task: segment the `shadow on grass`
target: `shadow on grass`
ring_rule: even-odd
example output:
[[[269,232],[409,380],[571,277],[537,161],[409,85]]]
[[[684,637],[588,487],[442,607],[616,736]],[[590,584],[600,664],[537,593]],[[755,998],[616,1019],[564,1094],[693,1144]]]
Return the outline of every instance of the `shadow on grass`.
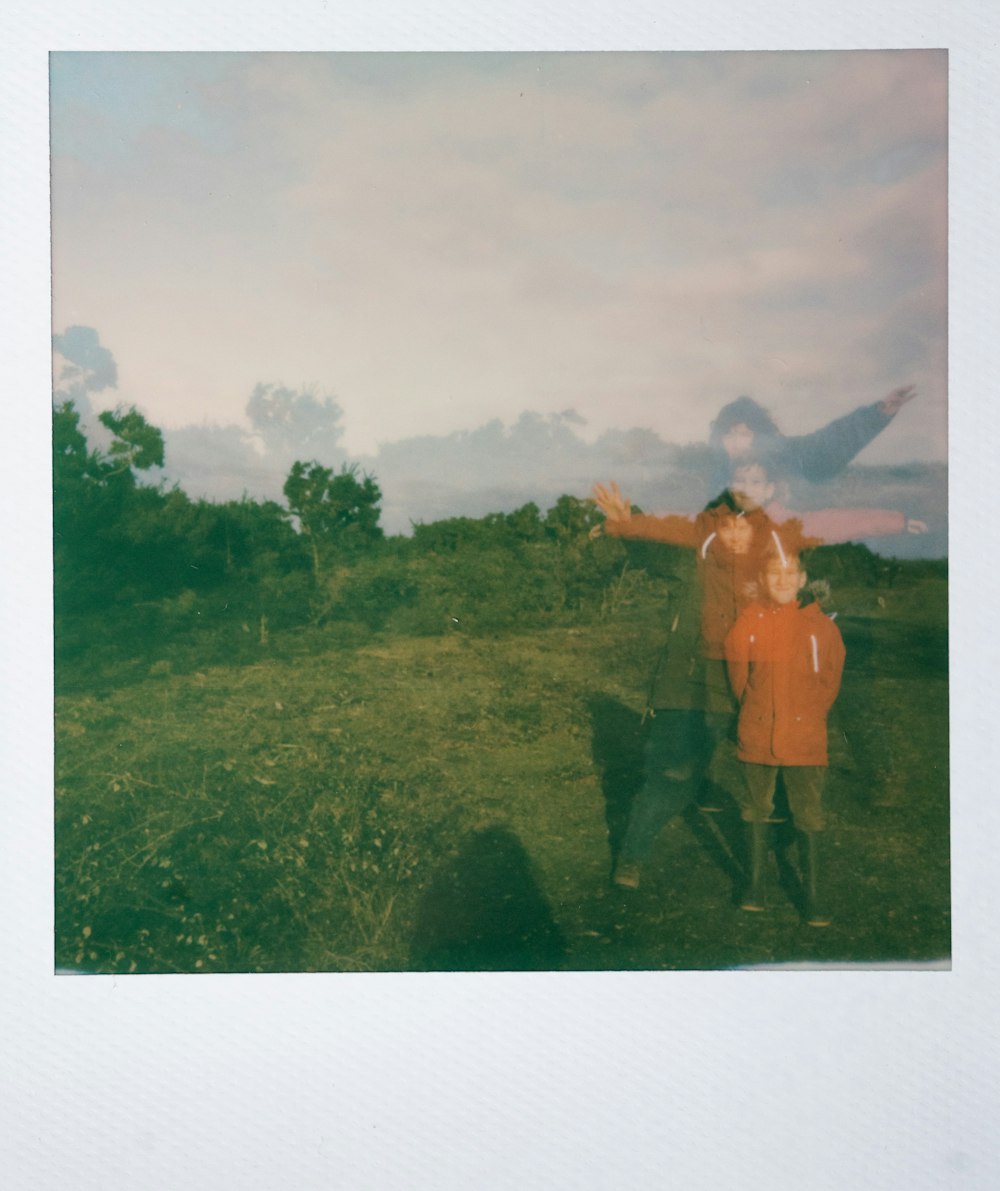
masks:
[[[454,858],[440,869],[418,906],[410,953],[416,970],[475,971],[520,971],[557,969],[566,953],[563,939],[532,870],[531,862],[517,835],[505,827],[492,827],[470,833]]]
[[[783,789],[783,782],[779,779],[776,795],[774,816],[779,820],[772,824],[769,834],[769,850],[773,852],[778,878],[778,885],[786,901],[800,917],[805,917],[806,901],[798,864],[798,838]]]
[[[734,804],[726,803],[719,813],[706,813],[693,804],[689,805],[683,813],[682,817],[693,838],[698,849],[713,866],[721,871],[732,885],[730,895],[733,906],[738,904],[743,890],[747,861],[745,838],[738,812]]]

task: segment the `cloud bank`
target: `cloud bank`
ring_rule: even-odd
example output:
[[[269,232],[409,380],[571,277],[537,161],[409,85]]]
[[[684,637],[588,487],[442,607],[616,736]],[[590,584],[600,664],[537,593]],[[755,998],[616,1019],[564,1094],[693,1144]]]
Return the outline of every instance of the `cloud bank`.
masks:
[[[676,442],[702,439],[718,406],[746,391],[770,407],[787,433],[802,432],[906,382],[921,387],[921,404],[907,440],[886,435],[870,449],[873,463],[945,458],[947,57],[937,50],[892,52],[420,54],[57,54],[52,57],[54,326],[93,325],[116,349],[122,394],[163,427],[246,424],[246,396],[262,381],[332,393],[344,411],[345,447],[361,456],[402,438],[470,431],[497,418],[512,426],[525,409],[549,416],[572,407],[586,420],[585,437],[641,425]]]

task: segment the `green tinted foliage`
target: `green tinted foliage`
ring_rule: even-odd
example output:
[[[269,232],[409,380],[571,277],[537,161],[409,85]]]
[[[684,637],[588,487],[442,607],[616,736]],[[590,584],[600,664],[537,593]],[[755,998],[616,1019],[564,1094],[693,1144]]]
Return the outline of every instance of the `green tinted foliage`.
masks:
[[[524,543],[541,541],[545,534],[545,527],[538,507],[533,501],[509,513],[493,513],[477,519],[465,517],[447,518],[428,524],[418,524],[413,527],[413,540],[419,551],[437,553],[454,553],[460,550],[481,550],[514,548]]]
[[[109,449],[110,458],[120,467],[146,469],[152,466],[162,466],[164,461],[163,434],[156,428],[148,424],[143,416],[133,407],[99,413],[99,421],[112,432],[115,437]]]
[[[356,465],[343,465],[338,474],[314,461],[310,463],[295,462],[283,488],[291,512],[298,518],[303,533],[308,539],[317,578],[334,556],[350,557],[383,538],[383,532],[379,525],[381,492],[374,478],[365,473],[359,478]]]
[[[817,547],[804,556],[803,563],[811,580],[825,579],[833,585],[853,585],[874,586],[889,569],[890,561],[875,554],[865,545],[858,543],[844,543],[836,545]]]
[[[135,480],[129,465],[119,465],[97,451],[91,451],[80,427],[80,417],[71,402],[63,403],[53,411],[53,545],[56,611],[102,605],[116,599],[131,567],[124,524],[136,495]]]
[[[86,439],[79,427],[79,415],[72,402],[67,401],[55,407],[53,411],[53,460],[56,477],[66,478],[72,475],[82,475],[87,467],[88,457],[88,448]]]
[[[533,502],[509,514],[492,514],[479,519],[454,518],[415,527],[407,554],[398,561],[416,586],[416,595],[407,599],[388,623],[400,632],[493,631],[601,609],[604,589],[621,568],[626,554],[620,542],[604,539],[590,541],[589,530],[598,518],[591,503],[564,496],[543,519]]]
[[[547,535],[559,541],[578,540],[586,536],[594,527],[602,522],[603,518],[594,501],[589,499],[585,500],[569,495],[562,495],[547,513],[544,522],[544,527]]]
[[[54,564],[57,656],[63,659],[93,650],[109,652],[109,662],[120,652],[146,648],[165,634],[203,641],[206,625],[232,622],[237,613],[257,624],[261,616],[273,616],[284,625],[301,620],[308,599],[292,579],[308,571],[309,555],[278,503],[191,501],[184,492],[137,484],[133,470],[162,462],[162,436],[133,410],[102,415],[100,421],[116,435],[107,453],[89,449],[76,409],[67,401],[53,411]],[[86,625],[68,623],[66,617],[90,617]],[[114,608],[111,620],[102,614]]]
[[[529,502],[505,516],[505,522],[515,540],[524,541],[539,541],[545,533],[538,506],[533,502]]]

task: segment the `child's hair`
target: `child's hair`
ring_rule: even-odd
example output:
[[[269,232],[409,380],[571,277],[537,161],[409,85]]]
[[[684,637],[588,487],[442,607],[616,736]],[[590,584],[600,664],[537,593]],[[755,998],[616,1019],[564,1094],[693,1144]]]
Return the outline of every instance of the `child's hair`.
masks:
[[[723,437],[735,425],[743,423],[752,431],[756,440],[780,439],[782,435],[770,414],[753,399],[746,395],[742,395],[721,409],[711,426],[709,440],[711,446],[720,448]]]
[[[742,511],[735,499],[732,490],[728,487],[707,503],[703,511],[723,515],[728,512],[734,515],[740,515]]]
[[[778,559],[784,568],[794,563],[801,572],[806,572],[801,550],[794,544],[782,541],[778,529],[771,529],[768,538],[759,555],[759,571],[761,575],[765,573],[770,563]]]

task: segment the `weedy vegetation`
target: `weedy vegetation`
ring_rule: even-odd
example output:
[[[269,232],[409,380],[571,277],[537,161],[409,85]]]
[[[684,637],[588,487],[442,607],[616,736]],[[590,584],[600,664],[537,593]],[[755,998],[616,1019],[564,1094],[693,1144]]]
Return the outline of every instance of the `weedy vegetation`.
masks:
[[[652,659],[666,635],[664,594],[691,563],[680,550],[588,538],[598,516],[590,503],[564,496],[555,507],[416,526],[411,537],[384,539],[378,530],[374,479],[299,464],[292,493],[301,521],[279,507],[248,502],[214,506],[140,486],[120,460],[156,452],[148,427],[120,416],[113,427],[139,445],[102,458],[77,441],[72,410],[64,410],[56,434],[56,965],[62,970],[103,973],[573,969],[698,969],[792,962],[917,963],[949,955],[947,576],[944,562],[893,562],[854,545],[816,551],[811,576],[846,638],[848,664],[831,731],[829,882],[835,917],[826,931],[802,926],[787,828],[776,827],[768,913],[748,915],[737,909],[743,852],[737,814],[688,814],[664,830],[637,892],[610,886],[612,854],[640,778],[644,698]],[[731,756],[719,755],[715,777],[724,788],[735,780]]]

